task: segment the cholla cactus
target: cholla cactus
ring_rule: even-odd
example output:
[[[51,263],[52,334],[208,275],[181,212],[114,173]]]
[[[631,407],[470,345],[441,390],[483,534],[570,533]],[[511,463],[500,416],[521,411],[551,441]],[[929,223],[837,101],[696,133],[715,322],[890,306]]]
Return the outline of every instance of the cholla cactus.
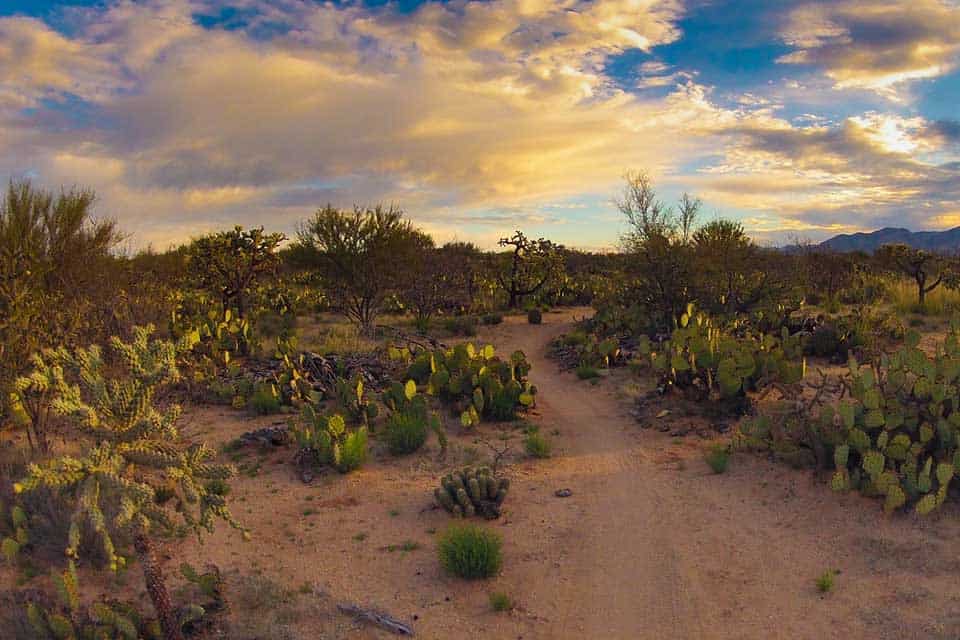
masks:
[[[116,337],[111,340],[111,350],[125,371],[123,375],[107,376],[100,348],[96,346],[69,352],[65,349],[44,351],[43,359],[54,364],[52,411],[73,421],[93,443],[80,457],[62,456],[41,465],[30,465],[28,476],[14,486],[18,493],[46,487],[70,493],[77,499],[69,531],[68,556],[76,559],[83,526],[95,532],[113,569],[122,567],[126,560],[117,554],[112,537],[120,530],[130,531],[164,635],[169,639],[182,637],[172,609],[161,569],[154,558],[151,539],[156,533],[187,529],[197,532],[211,530],[217,517],[240,529],[225,504],[226,480],[235,473],[231,466],[210,463],[215,453],[203,444],[180,448],[176,423],[181,411],[176,405],[162,412],[153,404],[156,390],[178,379],[176,356],[191,345],[151,339],[152,327],[137,328],[132,342],[126,343]],[[117,514],[109,520],[106,513]]]

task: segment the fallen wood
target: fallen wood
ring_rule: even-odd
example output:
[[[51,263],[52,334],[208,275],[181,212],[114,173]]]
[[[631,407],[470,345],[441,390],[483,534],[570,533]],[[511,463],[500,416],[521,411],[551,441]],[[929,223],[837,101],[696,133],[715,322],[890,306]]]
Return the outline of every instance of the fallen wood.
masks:
[[[413,636],[414,633],[411,627],[387,615],[374,610],[364,609],[358,606],[347,603],[342,603],[337,605],[338,610],[345,614],[353,616],[358,619],[378,626],[397,635]]]

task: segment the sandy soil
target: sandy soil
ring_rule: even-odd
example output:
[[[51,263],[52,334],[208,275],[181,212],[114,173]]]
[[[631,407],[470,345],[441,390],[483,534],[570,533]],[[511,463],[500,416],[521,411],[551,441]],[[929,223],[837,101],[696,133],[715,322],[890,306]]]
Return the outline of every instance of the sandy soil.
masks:
[[[505,538],[505,564],[501,575],[491,581],[468,583],[443,575],[436,559],[434,535],[451,521],[444,511],[430,509],[432,490],[444,470],[486,452],[470,435],[453,436],[450,456],[440,463],[434,442],[425,453],[397,460],[382,455],[354,475],[322,477],[308,487],[295,478],[287,450],[263,456],[255,478],[245,473],[234,484],[235,513],[254,533],[249,543],[222,526],[200,546],[188,541],[185,559],[200,565],[207,559],[228,570],[235,587],[259,571],[291,588],[314,591],[297,599],[308,610],[287,626],[293,638],[393,638],[336,613],[334,603],[347,601],[378,608],[410,623],[421,638],[790,639],[856,638],[956,640],[960,635],[960,513],[955,505],[921,522],[910,515],[884,516],[879,502],[836,494],[808,474],[746,454],[735,455],[726,474],[713,475],[701,458],[705,441],[695,436],[679,439],[637,426],[623,392],[624,376],[615,375],[594,386],[558,369],[544,354],[548,340],[569,329],[573,313],[546,314],[542,326],[531,326],[518,317],[483,331],[477,342],[493,342],[501,353],[523,348],[533,363],[532,378],[540,389],[537,414],[530,418],[554,441],[556,456],[535,462],[516,456],[505,472],[514,480],[502,519],[489,524]],[[191,412],[195,435],[218,444],[275,419],[247,419],[230,410],[205,408]],[[518,605],[509,613],[492,613],[487,598],[493,590],[509,594]],[[819,594],[814,580],[829,568],[839,571],[833,593]],[[558,488],[571,488],[572,498],[554,497]],[[256,468],[256,455],[243,461],[247,469]],[[408,540],[419,547],[407,551],[397,548]],[[518,433],[513,450],[521,451]]]

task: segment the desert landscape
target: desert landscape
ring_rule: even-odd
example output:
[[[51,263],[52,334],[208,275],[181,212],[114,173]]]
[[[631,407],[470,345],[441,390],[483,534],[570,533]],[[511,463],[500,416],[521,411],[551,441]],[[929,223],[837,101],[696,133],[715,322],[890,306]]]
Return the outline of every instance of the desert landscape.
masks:
[[[0,640],[339,640],[386,638],[525,640],[960,640],[960,0],[3,0],[0,4]]]

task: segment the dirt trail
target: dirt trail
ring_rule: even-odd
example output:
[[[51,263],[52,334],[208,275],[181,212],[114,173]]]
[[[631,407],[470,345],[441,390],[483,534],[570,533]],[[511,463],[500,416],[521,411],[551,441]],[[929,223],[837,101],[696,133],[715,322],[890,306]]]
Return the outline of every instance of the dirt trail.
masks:
[[[884,518],[876,502],[836,496],[806,475],[744,455],[737,456],[728,475],[712,476],[699,455],[699,438],[676,441],[656,432],[642,431],[625,413],[626,403],[611,393],[612,380],[595,387],[559,370],[546,356],[546,342],[571,328],[565,317],[547,316],[547,324],[537,327],[521,324],[506,327],[500,339],[501,349],[523,348],[533,362],[543,429],[556,428],[563,434],[563,455],[542,465],[544,490],[567,485],[575,491],[570,504],[577,514],[563,535],[562,580],[536,579],[525,583],[527,608],[546,615],[535,635],[545,638],[819,638],[848,637],[933,638],[956,631],[957,618],[942,623],[929,618],[944,615],[934,602],[938,584],[947,589],[944,605],[955,609],[960,591],[937,569],[922,561],[916,552],[899,557],[918,534],[955,559],[947,562],[955,568],[958,551],[956,513],[942,516],[943,522],[916,523],[909,517]],[[814,588],[814,579],[828,569],[840,569],[837,592],[822,597]],[[898,573],[906,583],[892,584]]]
[[[548,340],[571,328],[573,313],[545,314],[543,326],[528,325],[523,317],[509,317],[502,325],[484,328],[475,342],[495,344],[501,354],[522,348],[534,364],[531,376],[540,389],[535,420],[555,444],[555,456],[546,460],[518,459],[505,470],[513,482],[504,517],[487,525],[502,533],[505,545],[502,575],[487,581],[466,582],[443,574],[435,555],[435,534],[451,522],[445,511],[429,509],[437,477],[464,460],[469,450],[485,453],[472,434],[452,435],[450,457],[440,462],[434,447],[403,459],[380,454],[362,469],[347,476],[329,475],[308,486],[300,484],[282,452],[263,462],[258,475],[237,479],[233,495],[237,516],[254,531],[254,542],[243,544],[222,526],[203,547],[193,546],[186,559],[229,567],[240,580],[260,570],[291,587],[309,583],[322,596],[316,612],[302,619],[299,638],[388,638],[385,632],[357,625],[335,612],[332,602],[349,601],[379,607],[413,623],[419,638],[662,640],[870,638],[880,640],[956,640],[960,635],[960,511],[954,506],[922,522],[909,515],[884,516],[877,501],[834,494],[807,471],[795,471],[752,454],[735,454],[727,474],[713,475],[702,459],[703,440],[696,436],[679,439],[641,428],[627,413],[630,403],[621,390],[632,377],[624,370],[596,385],[580,380],[545,357]],[[258,423],[225,409],[204,409],[192,417],[198,435],[222,443]],[[494,591],[506,592],[518,606],[508,614],[491,612],[488,597]],[[814,580],[828,569],[840,570],[833,593],[818,594]],[[406,540],[417,544],[411,552],[396,550]],[[554,497],[559,488],[571,488],[571,498]],[[482,425],[483,433],[496,433],[497,426]]]

